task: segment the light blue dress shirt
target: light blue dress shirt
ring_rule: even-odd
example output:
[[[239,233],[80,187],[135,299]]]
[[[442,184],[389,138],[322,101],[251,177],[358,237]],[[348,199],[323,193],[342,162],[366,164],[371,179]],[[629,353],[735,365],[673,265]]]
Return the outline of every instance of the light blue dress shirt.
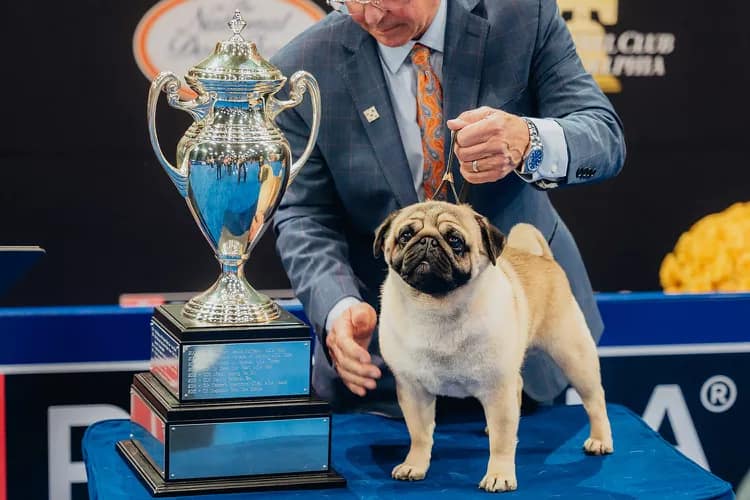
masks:
[[[417,84],[416,71],[409,56],[413,47],[417,42],[431,49],[430,62],[438,78],[442,82],[442,69],[447,13],[447,0],[441,0],[439,8],[433,21],[419,41],[412,40],[399,47],[388,47],[378,43],[380,58],[399,130],[401,140],[412,176],[415,190],[420,201],[424,201],[423,174],[423,156],[421,135],[416,116],[417,100]],[[544,154],[543,162],[534,174],[521,177],[525,182],[533,182],[543,179],[552,180],[567,176],[568,160],[567,145],[562,127],[553,119],[530,118],[537,126],[543,144]],[[334,322],[348,307],[359,302],[355,297],[346,297],[339,301],[328,314],[325,327],[328,332]],[[456,117],[443,117],[447,120]]]

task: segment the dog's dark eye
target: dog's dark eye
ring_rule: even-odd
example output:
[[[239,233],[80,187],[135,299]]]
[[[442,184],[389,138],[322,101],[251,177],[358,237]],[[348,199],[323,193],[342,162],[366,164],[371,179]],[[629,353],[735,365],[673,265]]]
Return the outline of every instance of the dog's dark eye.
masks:
[[[400,235],[398,239],[399,243],[403,245],[407,243],[414,235],[413,231],[410,229],[405,229]]]
[[[456,252],[463,252],[465,248],[464,243],[460,238],[454,235],[449,235],[447,241],[451,248]]]

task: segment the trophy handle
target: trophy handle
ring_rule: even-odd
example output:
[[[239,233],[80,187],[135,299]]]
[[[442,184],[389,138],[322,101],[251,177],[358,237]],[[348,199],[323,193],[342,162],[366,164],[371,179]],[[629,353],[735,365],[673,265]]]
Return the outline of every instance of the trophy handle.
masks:
[[[156,130],[156,123],[155,118],[158,99],[162,90],[167,94],[167,99],[170,106],[186,111],[197,121],[201,120],[211,113],[216,100],[215,93],[208,94],[204,92],[200,93],[196,99],[189,101],[180,101],[179,96],[180,82],[173,72],[162,72],[157,75],[150,88],[147,105],[148,130],[151,143],[157,159],[167,173],[182,196],[187,196],[188,173],[187,167],[179,168],[172,165],[166,158],[160,146]]]
[[[303,71],[296,71],[290,79],[290,100],[280,101],[271,96],[270,102],[269,113],[271,120],[275,120],[279,113],[284,110],[298,105],[302,102],[305,91],[308,91],[312,100],[312,118],[311,133],[304,151],[302,155],[293,163],[291,167],[287,186],[291,183],[310,156],[317,140],[320,125],[321,109],[321,102],[319,86],[315,78],[309,72]]]

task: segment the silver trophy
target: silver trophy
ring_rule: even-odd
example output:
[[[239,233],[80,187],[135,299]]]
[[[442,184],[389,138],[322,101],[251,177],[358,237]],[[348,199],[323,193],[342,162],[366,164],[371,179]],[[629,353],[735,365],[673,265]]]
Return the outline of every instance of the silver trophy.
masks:
[[[189,70],[185,80],[198,96],[192,100],[179,99],[180,82],[172,72],[160,73],[151,86],[147,107],[150,139],[157,157],[184,199],[221,265],[222,274],[211,288],[183,305],[167,304],[156,307],[151,320],[151,359],[149,372],[136,374],[131,385],[131,436],[117,443],[118,450],[152,494],[194,494],[286,488],[323,488],[344,486],[347,482],[330,466],[331,416],[329,405],[312,393],[310,380],[311,328],[249,285],[243,275],[243,264],[271,219],[287,187],[309,157],[316,140],[320,122],[320,94],[315,78],[301,70],[291,77],[290,99],[281,101],[273,97],[287,82],[281,72],[260,56],[255,45],[239,36],[246,24],[237,10],[229,24],[233,34],[228,40],[219,42],[211,55]],[[167,162],[156,135],[155,114],[160,92],[166,91],[169,105],[188,112],[195,120],[178,143],[175,166]],[[292,164],[289,144],[273,121],[281,111],[300,104],[306,90],[312,98],[311,134],[303,155]]]
[[[247,24],[236,10],[234,16],[228,24],[233,34],[228,40],[219,42],[211,55],[189,70],[184,79],[198,97],[188,101],[180,100],[180,80],[171,72],[160,72],[151,86],[148,101],[148,126],[151,143],[158,159],[187,203],[191,212],[221,265],[221,275],[211,287],[185,304],[182,313],[188,319],[217,324],[252,324],[269,322],[279,317],[279,307],[266,296],[253,289],[244,277],[244,263],[270,221],[287,187],[308,159],[317,138],[320,122],[320,93],[315,77],[304,71],[297,71],[290,79],[290,99],[281,101],[274,97],[287,80],[280,71],[260,56],[254,43],[247,41],[239,34]],[[170,164],[163,153],[157,136],[155,117],[160,92],[165,90],[170,106],[188,112],[195,120],[178,143],[175,165]],[[279,113],[301,103],[305,91],[309,91],[312,102],[311,134],[302,156],[292,163],[289,145],[274,121]]]

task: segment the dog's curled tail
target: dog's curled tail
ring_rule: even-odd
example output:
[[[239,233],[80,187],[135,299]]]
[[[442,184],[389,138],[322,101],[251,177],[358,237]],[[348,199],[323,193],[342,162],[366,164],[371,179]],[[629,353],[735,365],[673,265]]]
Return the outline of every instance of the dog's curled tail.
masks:
[[[553,255],[548,243],[539,230],[532,225],[527,223],[518,223],[512,227],[508,235],[507,244],[512,247],[542,257],[552,259]]]

